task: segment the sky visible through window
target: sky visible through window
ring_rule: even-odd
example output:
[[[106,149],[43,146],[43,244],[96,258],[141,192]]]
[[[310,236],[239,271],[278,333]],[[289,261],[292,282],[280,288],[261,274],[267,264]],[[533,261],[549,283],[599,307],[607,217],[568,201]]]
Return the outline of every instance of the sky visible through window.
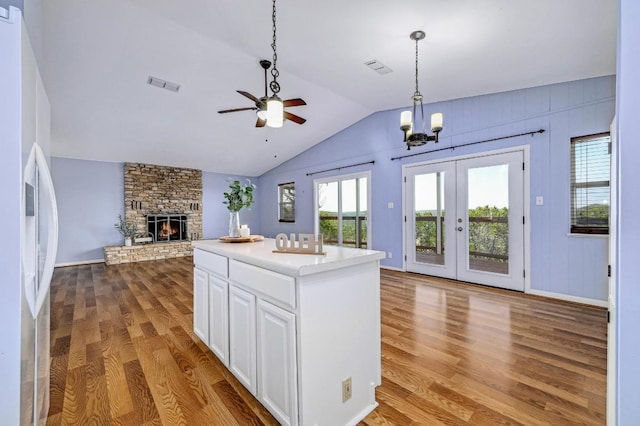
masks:
[[[338,212],[338,186],[337,182],[331,182],[329,183],[323,183],[318,185],[319,191],[319,210],[330,212]],[[349,179],[342,181],[342,212],[356,212],[356,179]],[[357,178],[360,188],[360,212],[366,211],[367,207],[367,178]]]
[[[482,167],[469,169],[469,173],[468,180],[469,184],[468,197],[468,208],[473,209],[479,207],[487,206],[500,208],[508,207],[508,165],[500,165],[496,166]],[[416,211],[429,211],[434,212],[437,208],[437,173],[418,175],[415,178],[415,207]],[[451,179],[455,177],[445,175],[445,172],[440,172],[441,188],[441,209],[445,210],[444,195],[444,187],[445,179]]]

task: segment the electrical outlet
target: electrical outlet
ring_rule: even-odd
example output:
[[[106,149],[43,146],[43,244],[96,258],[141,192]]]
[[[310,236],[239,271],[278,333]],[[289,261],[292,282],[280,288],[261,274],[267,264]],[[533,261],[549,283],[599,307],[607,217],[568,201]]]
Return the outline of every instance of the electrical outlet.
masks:
[[[390,252],[387,252],[387,258],[391,259],[392,257],[392,252],[388,251]]]
[[[351,398],[352,396],[352,381],[351,377],[349,377],[342,381],[342,401],[345,402]]]

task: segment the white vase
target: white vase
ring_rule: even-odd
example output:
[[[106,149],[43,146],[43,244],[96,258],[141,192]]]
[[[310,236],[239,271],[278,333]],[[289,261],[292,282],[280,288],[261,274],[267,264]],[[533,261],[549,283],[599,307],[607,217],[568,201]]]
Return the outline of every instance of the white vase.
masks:
[[[236,238],[240,236],[239,231],[240,225],[239,216],[239,212],[235,211],[237,212],[230,211],[229,214],[229,226],[228,233],[229,237]]]
[[[132,238],[130,237],[125,237],[124,244],[124,245],[128,247],[131,246],[132,246]]]

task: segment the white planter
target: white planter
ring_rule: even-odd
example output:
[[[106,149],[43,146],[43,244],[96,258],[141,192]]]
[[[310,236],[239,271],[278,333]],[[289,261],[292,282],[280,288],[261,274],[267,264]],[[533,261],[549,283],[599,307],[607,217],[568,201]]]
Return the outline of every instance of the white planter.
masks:
[[[130,237],[126,237],[124,241],[124,245],[127,246],[127,247],[132,245],[132,239]]]

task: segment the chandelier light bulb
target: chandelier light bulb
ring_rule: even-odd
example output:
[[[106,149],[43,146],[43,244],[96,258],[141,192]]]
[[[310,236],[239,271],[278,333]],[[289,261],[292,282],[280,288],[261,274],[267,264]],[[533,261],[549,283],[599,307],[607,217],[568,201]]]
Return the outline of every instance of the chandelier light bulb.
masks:
[[[432,132],[436,133],[441,131],[443,127],[443,114],[441,113],[433,113],[431,116],[431,128]]]
[[[409,110],[401,112],[400,125],[402,130],[407,130],[411,128],[412,124],[412,111]]]

